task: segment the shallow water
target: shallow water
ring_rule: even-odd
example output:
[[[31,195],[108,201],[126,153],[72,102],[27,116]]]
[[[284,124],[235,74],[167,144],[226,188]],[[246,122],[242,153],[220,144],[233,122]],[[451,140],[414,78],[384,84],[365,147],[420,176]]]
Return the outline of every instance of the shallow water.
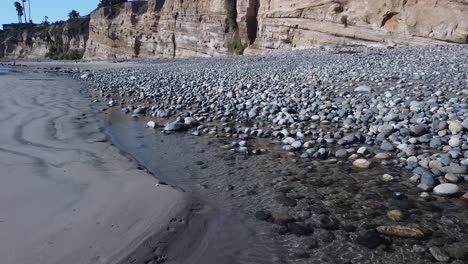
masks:
[[[249,140],[250,144],[268,148],[270,153],[259,156],[244,156],[230,153],[218,147],[236,140],[231,138],[194,137],[186,134],[163,135],[160,131],[146,128],[143,121],[132,118],[112,109],[108,117],[108,134],[118,147],[131,155],[160,179],[191,194],[198,209],[192,217],[194,225],[187,225],[182,233],[176,237],[168,252],[170,263],[386,263],[427,263],[433,260],[429,252],[415,253],[412,248],[415,244],[425,247],[440,246],[457,241],[466,242],[466,234],[468,225],[466,205],[460,204],[456,199],[436,198],[431,202],[418,199],[419,194],[413,183],[408,182],[409,175],[399,168],[377,165],[367,170],[354,170],[348,162],[327,163],[296,160],[286,156],[279,145],[267,140]],[[360,231],[375,229],[378,225],[409,224],[417,223],[433,230],[433,235],[424,241],[396,238],[387,238],[387,245],[374,249],[364,247],[355,241]],[[255,220],[254,213],[262,208],[270,211],[285,210],[296,217],[307,210],[312,215],[303,221],[315,227],[311,236],[299,236],[286,232],[282,226]],[[290,207],[279,204],[275,197],[284,192],[298,201],[298,206]],[[386,215],[387,211],[400,208],[406,217],[400,222],[392,222]],[[381,177],[385,172],[397,176],[398,180],[393,182],[382,182]],[[331,220],[339,223],[336,228],[322,222]],[[396,198],[395,193],[404,193],[404,199]]]
[[[13,70],[10,68],[4,67],[0,67],[0,74],[5,74],[10,72]]]
[[[170,263],[230,264],[245,263],[283,263],[281,255],[284,251],[281,246],[267,235],[268,229],[240,210],[235,203],[231,203],[230,194],[223,190],[224,186],[208,187],[203,181],[216,175],[226,175],[226,170],[219,166],[214,166],[217,161],[214,152],[207,148],[207,143],[186,135],[163,135],[157,130],[149,129],[145,127],[143,122],[128,117],[118,112],[111,112],[108,118],[108,125],[106,132],[110,137],[113,143],[123,151],[129,154],[159,179],[188,193],[192,199],[191,212],[186,224],[182,228],[172,239],[166,253]],[[201,161],[208,167],[201,169],[196,163]]]

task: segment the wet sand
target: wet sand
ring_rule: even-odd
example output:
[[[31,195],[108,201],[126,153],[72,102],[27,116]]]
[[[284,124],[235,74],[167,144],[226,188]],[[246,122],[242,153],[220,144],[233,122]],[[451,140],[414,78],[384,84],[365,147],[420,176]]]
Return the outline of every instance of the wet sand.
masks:
[[[0,220],[0,262],[4,264],[55,263],[117,263],[126,259],[137,249],[154,246],[142,243],[164,230],[186,207],[186,196],[179,190],[158,183],[157,179],[140,168],[137,163],[122,154],[107,141],[105,134],[101,133],[102,124],[89,105],[89,101],[80,93],[81,87],[71,80],[39,73],[28,72],[2,73],[0,77]]]

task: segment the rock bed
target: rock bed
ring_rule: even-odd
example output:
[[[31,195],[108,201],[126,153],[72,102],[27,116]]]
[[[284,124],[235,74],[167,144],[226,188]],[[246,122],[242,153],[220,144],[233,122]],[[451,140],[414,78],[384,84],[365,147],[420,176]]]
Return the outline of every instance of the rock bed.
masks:
[[[446,261],[466,258],[466,232],[468,225],[466,218],[466,182],[468,178],[468,49],[456,47],[433,48],[357,49],[344,53],[333,49],[300,51],[269,56],[178,60],[149,64],[144,67],[81,73],[81,79],[91,82],[93,90],[106,99],[109,106],[119,106],[125,112],[153,117],[152,128],[162,124],[166,132],[189,130],[194,135],[208,135],[231,139],[222,146],[233,154],[250,155],[269,152],[269,147],[257,144],[257,139],[267,139],[280,144],[291,160],[303,165],[302,171],[315,170],[319,178],[301,179],[302,172],[291,170],[273,185],[277,191],[271,205],[280,204],[286,210],[277,210],[273,207],[257,211],[255,215],[260,220],[275,223],[278,233],[287,236],[291,245],[297,243],[297,258],[311,258],[310,248],[319,248],[321,252],[332,249],[336,262],[345,263],[346,254],[337,254],[338,246],[327,246],[336,241],[352,241],[353,248],[358,245],[376,252],[372,257],[381,258],[376,262],[393,263],[404,260],[381,260],[391,257],[391,250],[429,256],[432,260]],[[318,233],[324,233],[324,243],[319,239],[312,243],[302,240]],[[394,184],[407,186],[403,192],[391,189]],[[391,173],[384,173],[382,166],[394,169]],[[317,203],[316,199],[322,199],[318,209],[310,205]],[[343,186],[341,193],[338,187],[328,188],[333,184]],[[344,174],[350,174],[349,180],[342,180]],[[319,217],[321,211],[332,216]],[[342,243],[341,251],[346,249],[346,243]],[[426,258],[408,258],[414,261]],[[327,171],[335,174],[327,177]]]

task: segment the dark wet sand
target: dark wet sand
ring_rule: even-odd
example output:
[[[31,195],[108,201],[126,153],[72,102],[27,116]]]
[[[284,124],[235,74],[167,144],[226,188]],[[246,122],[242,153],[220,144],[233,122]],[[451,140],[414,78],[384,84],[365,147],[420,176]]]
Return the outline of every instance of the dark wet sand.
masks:
[[[136,163],[121,154],[119,150],[108,143],[104,134],[100,132],[102,125],[93,112],[87,99],[80,92],[81,86],[70,79],[38,73],[32,73],[28,70],[23,72],[0,74],[0,238],[0,264],[106,263],[116,263],[123,260],[138,248],[146,247],[141,243],[163,230],[182,212],[186,205],[186,196],[180,191],[165,185],[158,184],[158,180],[138,167]]]

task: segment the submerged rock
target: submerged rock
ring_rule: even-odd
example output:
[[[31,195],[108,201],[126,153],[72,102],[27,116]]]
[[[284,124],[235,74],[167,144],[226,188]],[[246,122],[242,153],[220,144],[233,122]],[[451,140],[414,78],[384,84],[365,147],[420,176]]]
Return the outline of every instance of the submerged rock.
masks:
[[[392,226],[380,226],[375,229],[379,232],[386,235],[395,236],[403,238],[412,238],[419,239],[424,237],[427,235],[420,229],[415,227],[396,225]]]

